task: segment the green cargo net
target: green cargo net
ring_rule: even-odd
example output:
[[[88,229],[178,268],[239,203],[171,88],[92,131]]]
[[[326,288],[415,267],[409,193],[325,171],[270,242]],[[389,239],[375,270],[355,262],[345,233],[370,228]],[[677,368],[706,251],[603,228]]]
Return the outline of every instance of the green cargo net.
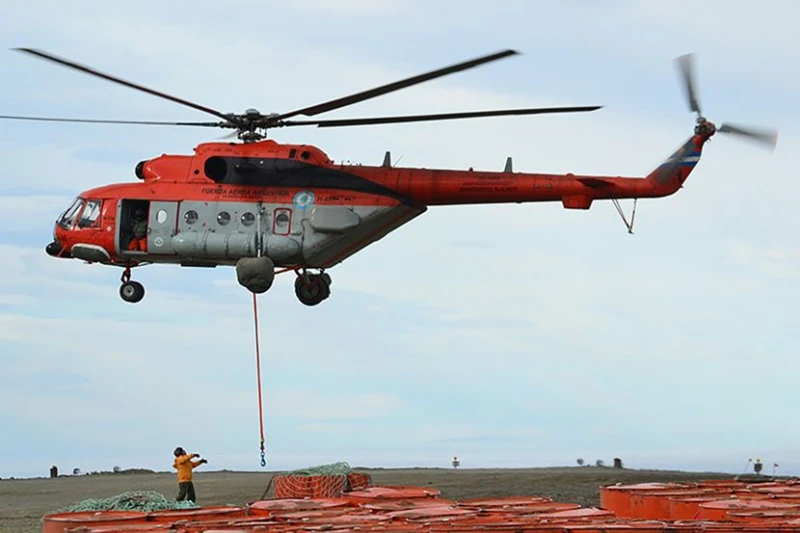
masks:
[[[130,491],[118,495],[100,499],[87,499],[65,508],[59,509],[55,513],[91,511],[136,511],[147,512],[178,509],[192,509],[201,507],[190,501],[178,501],[166,498],[163,494],[153,491]]]
[[[285,474],[292,476],[335,476],[340,475],[345,476],[351,472],[351,468],[347,462],[338,462],[324,465],[320,465],[288,472]]]

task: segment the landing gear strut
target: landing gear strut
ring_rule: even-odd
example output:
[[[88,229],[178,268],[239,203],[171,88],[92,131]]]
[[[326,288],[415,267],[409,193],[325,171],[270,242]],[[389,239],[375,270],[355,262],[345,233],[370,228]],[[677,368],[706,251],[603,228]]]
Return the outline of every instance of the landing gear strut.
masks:
[[[298,276],[295,282],[295,293],[300,302],[308,306],[314,306],[319,304],[330,296],[330,286],[332,282],[330,277],[327,273],[321,272],[318,274],[310,274],[304,271],[302,273],[298,272]]]
[[[126,267],[121,277],[121,285],[119,291],[121,298],[125,301],[131,303],[136,303],[142,300],[145,294],[145,290],[142,284],[138,282],[130,280],[131,272],[130,267]]]

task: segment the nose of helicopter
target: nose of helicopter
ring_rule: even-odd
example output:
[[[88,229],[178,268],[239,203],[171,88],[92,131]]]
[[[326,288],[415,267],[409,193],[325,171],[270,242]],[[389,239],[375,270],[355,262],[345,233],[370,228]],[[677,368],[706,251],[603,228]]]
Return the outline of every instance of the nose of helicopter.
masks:
[[[60,251],[62,250],[60,244],[54,240],[45,247],[45,250],[47,254],[53,257],[57,257]]]
[[[67,251],[65,251],[62,242],[59,238],[59,228],[58,224],[54,224],[53,239],[45,248],[46,253],[51,257],[64,258],[71,258],[71,254]]]

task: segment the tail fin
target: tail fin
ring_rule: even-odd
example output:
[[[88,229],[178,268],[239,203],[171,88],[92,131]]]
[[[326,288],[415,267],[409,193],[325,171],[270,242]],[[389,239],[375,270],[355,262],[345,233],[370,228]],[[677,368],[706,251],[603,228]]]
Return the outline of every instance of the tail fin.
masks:
[[[648,175],[647,178],[654,185],[659,187],[672,186],[676,189],[680,187],[686,180],[701,158],[703,145],[707,139],[699,135],[694,135],[684,143],[668,158]]]

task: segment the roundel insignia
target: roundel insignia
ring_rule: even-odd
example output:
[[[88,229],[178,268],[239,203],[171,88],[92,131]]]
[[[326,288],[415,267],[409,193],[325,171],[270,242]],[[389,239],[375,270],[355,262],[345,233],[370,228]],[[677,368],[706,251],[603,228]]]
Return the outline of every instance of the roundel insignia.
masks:
[[[163,237],[159,236],[154,239],[154,244],[159,247],[163,245],[164,243]]]
[[[301,191],[294,195],[294,204],[296,208],[300,209],[304,209],[308,207],[313,204],[315,197],[313,192],[309,191]]]

